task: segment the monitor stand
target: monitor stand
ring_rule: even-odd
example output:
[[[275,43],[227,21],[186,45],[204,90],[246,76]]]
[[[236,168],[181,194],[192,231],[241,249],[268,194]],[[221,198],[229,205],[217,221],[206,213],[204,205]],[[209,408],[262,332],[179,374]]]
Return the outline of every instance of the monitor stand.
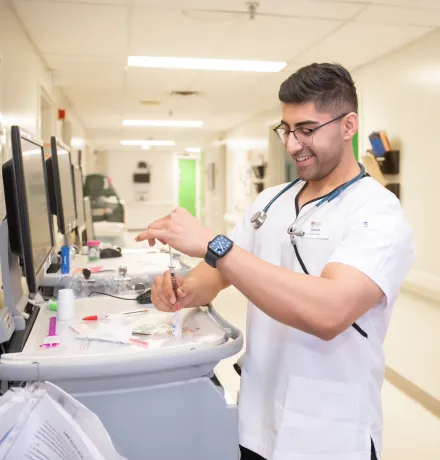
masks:
[[[18,332],[24,330],[26,326],[25,320],[24,311],[28,303],[28,297],[24,294],[22,286],[22,271],[19,262],[19,257],[13,254],[10,247],[8,224],[6,219],[0,225],[0,257],[5,307],[8,308],[14,321],[15,328]]]

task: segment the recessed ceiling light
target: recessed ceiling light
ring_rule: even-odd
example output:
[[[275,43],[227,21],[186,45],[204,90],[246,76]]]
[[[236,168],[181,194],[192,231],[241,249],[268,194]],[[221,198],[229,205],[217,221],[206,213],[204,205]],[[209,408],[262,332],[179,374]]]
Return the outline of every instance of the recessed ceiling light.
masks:
[[[201,152],[201,148],[199,147],[189,147],[191,148],[186,148],[185,151],[189,153],[199,153]]]
[[[218,70],[231,71],[266,72],[279,72],[288,64],[284,62],[268,61],[250,61],[242,60],[220,59],[187,58],[143,56],[129,56],[127,65],[133,67],[167,68],[174,69]]]
[[[141,126],[146,127],[144,126],[165,127],[200,127],[204,125],[203,121],[167,120],[123,120],[122,124],[125,126]]]
[[[121,139],[120,144],[126,146],[146,146],[144,145],[153,146],[173,146],[175,145],[175,141],[163,140],[122,140]]]

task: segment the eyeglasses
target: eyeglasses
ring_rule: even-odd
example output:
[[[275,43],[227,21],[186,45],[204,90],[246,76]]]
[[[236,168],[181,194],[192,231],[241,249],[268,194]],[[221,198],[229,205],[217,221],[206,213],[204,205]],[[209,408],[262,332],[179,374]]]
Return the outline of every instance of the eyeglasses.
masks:
[[[316,131],[325,126],[346,116],[349,113],[345,113],[319,126],[314,128],[298,127],[294,130],[290,130],[289,127],[282,123],[273,130],[277,135],[283,145],[286,146],[291,132],[295,138],[302,146],[307,147],[311,146],[313,143],[313,135]]]

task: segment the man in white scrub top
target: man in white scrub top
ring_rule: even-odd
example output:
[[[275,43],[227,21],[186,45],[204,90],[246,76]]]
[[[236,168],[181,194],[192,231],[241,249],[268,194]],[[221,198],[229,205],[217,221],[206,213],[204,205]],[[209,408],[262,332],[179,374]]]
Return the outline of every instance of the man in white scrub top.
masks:
[[[267,210],[264,224],[257,228],[263,218],[258,214],[287,184],[266,189],[257,198],[229,237],[217,236],[186,211],[179,209],[151,224],[136,240],[161,241],[188,255],[205,258],[186,279],[180,278],[179,301],[184,308],[210,303],[222,289],[232,284],[249,299],[246,351],[241,361],[242,371],[239,407],[240,419],[240,446],[242,459],[289,460],[361,460],[380,459],[382,440],[381,391],[385,366],[382,346],[399,289],[414,260],[412,233],[396,197],[365,173],[354,157],[352,139],[358,128],[356,88],[348,71],[336,64],[313,64],[297,71],[281,85],[279,95],[282,105],[282,119],[276,131],[297,169],[299,181],[277,198]],[[159,310],[173,311],[175,303],[169,273],[156,279],[152,292],[152,301]]]

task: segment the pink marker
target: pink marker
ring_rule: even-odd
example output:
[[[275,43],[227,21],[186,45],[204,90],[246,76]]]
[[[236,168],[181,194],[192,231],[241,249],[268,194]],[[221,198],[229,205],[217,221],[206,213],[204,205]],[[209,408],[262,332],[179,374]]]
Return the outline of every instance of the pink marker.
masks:
[[[40,347],[45,348],[55,347],[61,344],[58,336],[56,334],[56,317],[54,316],[50,318],[49,325],[49,331],[48,336],[46,336],[43,340],[43,344],[40,345]]]

